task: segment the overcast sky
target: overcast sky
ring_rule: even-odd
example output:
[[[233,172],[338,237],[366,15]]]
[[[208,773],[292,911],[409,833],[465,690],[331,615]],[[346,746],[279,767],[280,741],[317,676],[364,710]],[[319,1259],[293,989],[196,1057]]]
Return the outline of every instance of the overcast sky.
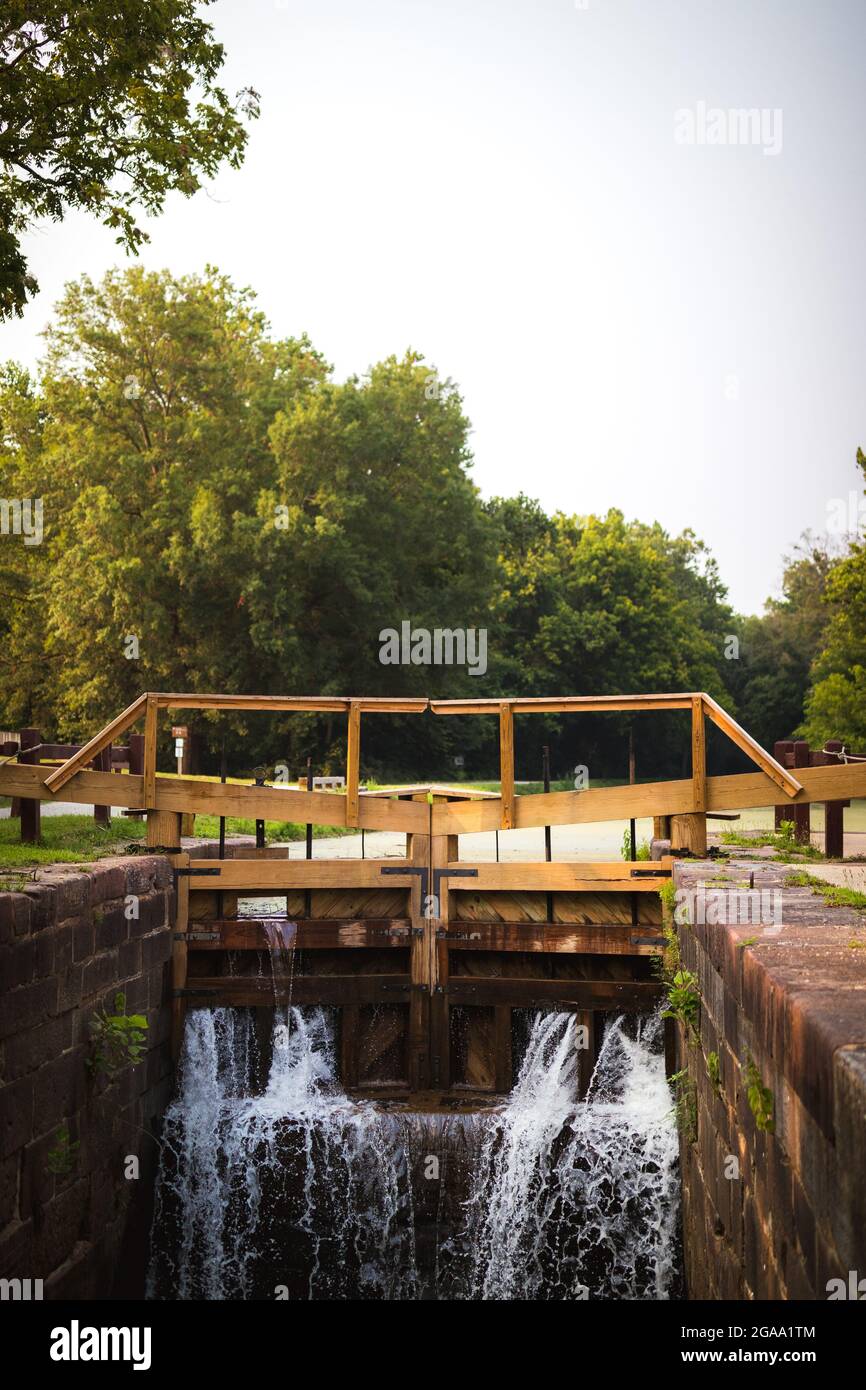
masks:
[[[278,335],[306,330],[342,378],[411,345],[460,386],[474,427],[475,479],[485,495],[526,492],[551,509],[602,513],[612,506],[675,532],[691,526],[715,553],[736,608],[757,613],[779,584],[782,556],[805,528],[824,532],[831,502],[862,486],[854,455],[866,442],[864,375],[866,200],[864,184],[866,4],[860,0],[389,0],[217,0],[208,12],[227,50],[226,87],[256,86],[263,102],[242,171],[222,175],[195,199],[172,198],[141,258],[147,265],[190,273],[208,261],[255,290]],[[85,271],[94,277],[126,259],[109,233],[88,217],[36,229],[26,245],[43,292],[20,321],[2,327],[2,354],[33,364],[41,352],[40,332],[65,281]],[[761,109],[765,122],[748,144],[727,111]]]

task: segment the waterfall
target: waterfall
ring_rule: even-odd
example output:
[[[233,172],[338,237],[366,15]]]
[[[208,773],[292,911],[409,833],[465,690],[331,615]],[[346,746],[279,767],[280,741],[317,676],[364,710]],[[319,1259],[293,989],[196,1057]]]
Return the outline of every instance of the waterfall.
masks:
[[[176,1097],[166,1113],[154,1219],[148,1295],[155,1298],[482,1299],[665,1298],[677,1293],[677,1139],[662,1061],[659,1020],[616,1020],[607,1030],[586,1100],[577,1102],[575,1018],[571,1014],[539,1013],[530,1020],[528,1042],[515,1088],[503,1104],[487,1110],[415,1112],[348,1098],[337,1082],[332,1017],[324,1008],[275,1010],[272,1034],[261,1043],[253,1010],[196,1010],[188,1015]]]
[[[573,1014],[537,1013],[517,1083],[497,1122],[486,1129],[474,1175],[464,1239],[472,1253],[468,1297],[483,1299],[657,1299],[669,1297],[675,1279],[678,1202],[678,1145],[662,1058],[653,1048],[661,1032],[659,1018],[636,1020],[636,1037],[628,1037],[622,1017],[607,1030],[585,1101],[575,1102],[577,1047]]]

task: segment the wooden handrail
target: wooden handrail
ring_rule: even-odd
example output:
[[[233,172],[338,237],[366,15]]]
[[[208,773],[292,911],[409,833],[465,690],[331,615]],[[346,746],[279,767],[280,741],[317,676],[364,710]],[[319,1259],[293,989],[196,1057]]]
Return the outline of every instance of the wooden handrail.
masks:
[[[51,773],[44,785],[54,794],[64,785],[97,754],[113,741],[115,736],[126,731],[140,716],[144,709],[147,697],[143,694],[104,728],[93,738]]]
[[[743,751],[790,797],[796,796],[802,789],[802,784],[760,745],[711,697],[704,693],[701,697],[706,715],[718,727]]]

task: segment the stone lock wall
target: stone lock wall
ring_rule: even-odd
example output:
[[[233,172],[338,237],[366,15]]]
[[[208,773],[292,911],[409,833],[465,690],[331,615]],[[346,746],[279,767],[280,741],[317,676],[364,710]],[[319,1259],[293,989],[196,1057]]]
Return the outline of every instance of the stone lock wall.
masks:
[[[43,869],[19,891],[0,894],[0,1279],[42,1279],[44,1298],[141,1296],[152,1186],[158,1151],[155,1134],[172,1085],[169,964],[175,907],[172,867],[163,856],[143,856]],[[116,992],[125,993],[127,1012],[147,1015],[146,1057],[113,1080],[89,1070],[91,1018],[103,1005],[112,1013]],[[125,1177],[129,1156],[139,1159],[139,1178]]]
[[[722,873],[743,887],[781,893],[781,923],[711,924],[696,922],[693,899],[689,924],[678,928],[682,966],[696,975],[700,990],[700,1048],[688,1043],[684,1028],[679,1028],[678,1065],[688,1073],[680,1089],[681,1151],[685,1265],[690,1299],[825,1299],[843,1283],[849,1298],[861,1279],[860,1298],[866,1298],[866,1189],[861,1176],[866,1148],[866,948],[866,918],[854,909],[829,907],[807,887],[788,887],[789,867],[766,863],[734,864],[682,863],[675,870],[676,887],[694,891],[702,881],[711,892],[723,888]],[[772,1098],[773,1131],[760,1129],[748,1096],[748,1058]],[[714,1079],[711,1053],[718,1056],[718,1080]]]

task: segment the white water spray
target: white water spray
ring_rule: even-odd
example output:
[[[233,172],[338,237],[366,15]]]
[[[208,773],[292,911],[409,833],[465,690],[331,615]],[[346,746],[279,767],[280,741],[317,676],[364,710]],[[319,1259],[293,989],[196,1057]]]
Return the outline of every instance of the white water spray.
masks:
[[[256,1040],[254,1011],[224,1009],[192,1011],[187,1020],[178,1094],[165,1116],[164,1149],[157,1186],[149,1296],[165,1298],[588,1299],[669,1297],[676,1285],[677,1141],[662,1059],[653,1048],[659,1037],[659,1021],[638,1021],[632,1038],[622,1018],[608,1028],[586,1101],[576,1102],[576,1020],[569,1014],[536,1014],[516,1086],[503,1108],[469,1114],[386,1111],[369,1101],[352,1101],[337,1084],[330,1016],[320,1008],[275,1011],[267,1081],[255,1094],[263,1061]],[[439,1176],[430,1182],[431,1156]]]

